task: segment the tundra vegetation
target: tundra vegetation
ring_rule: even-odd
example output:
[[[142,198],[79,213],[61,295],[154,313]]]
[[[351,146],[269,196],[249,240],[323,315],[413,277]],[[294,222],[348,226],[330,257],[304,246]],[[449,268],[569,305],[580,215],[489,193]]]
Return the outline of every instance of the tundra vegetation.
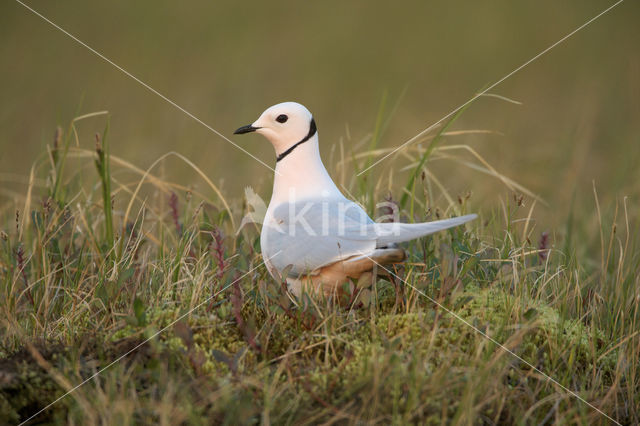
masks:
[[[32,423],[115,424],[396,423],[453,424],[610,423],[591,404],[623,425],[640,423],[640,260],[638,206],[624,199],[601,207],[595,185],[592,208],[572,212],[565,226],[548,232],[535,226],[536,207],[543,201],[494,169],[475,153],[470,161],[477,170],[501,179],[509,193],[500,206],[485,206],[469,193],[451,194],[431,170],[432,161],[456,161],[459,151],[442,141],[461,135],[449,127],[456,118],[406,151],[412,165],[405,185],[390,182],[397,159],[389,159],[379,178],[369,173],[340,182],[375,217],[377,201],[397,203],[404,221],[426,221],[481,210],[479,221],[408,244],[408,262],[394,269],[395,279],[350,283],[333,301],[313,297],[291,298],[282,283],[269,277],[259,252],[259,227],[251,223],[238,227],[248,209],[241,196],[226,194],[187,158],[171,152],[144,170],[110,153],[111,142],[107,128],[94,137],[76,132],[76,122],[85,119],[108,122],[102,113],[75,118],[64,130],[58,129],[52,142],[31,169],[26,192],[3,210],[0,244],[0,420],[16,424],[39,412]],[[169,160],[187,163],[204,183],[200,190],[163,178],[162,167]],[[343,145],[337,167],[361,171],[380,154],[374,131],[367,151],[356,155]]]

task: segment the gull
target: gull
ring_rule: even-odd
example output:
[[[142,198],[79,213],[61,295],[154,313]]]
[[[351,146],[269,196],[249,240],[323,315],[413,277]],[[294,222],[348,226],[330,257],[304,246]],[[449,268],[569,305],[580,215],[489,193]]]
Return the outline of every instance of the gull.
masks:
[[[276,151],[276,164],[272,196],[264,218],[260,240],[262,254],[269,273],[277,280],[286,279],[289,290],[298,297],[304,290],[316,295],[321,291],[328,296],[338,291],[345,282],[370,278],[378,265],[392,265],[406,260],[406,253],[398,244],[463,224],[476,218],[475,214],[422,223],[375,223],[358,204],[346,198],[334,183],[321,160],[317,127],[313,116],[303,105],[293,102],[285,102],[267,108],[255,122],[237,129],[233,134],[259,133],[270,141]]]

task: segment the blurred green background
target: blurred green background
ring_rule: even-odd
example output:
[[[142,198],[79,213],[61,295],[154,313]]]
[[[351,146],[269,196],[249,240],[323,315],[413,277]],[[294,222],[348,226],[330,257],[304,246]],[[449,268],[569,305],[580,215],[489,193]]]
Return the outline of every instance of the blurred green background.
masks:
[[[329,160],[332,147],[342,139],[347,152],[368,149],[363,140],[374,131],[377,114],[386,95],[383,116],[391,120],[378,145],[385,147],[399,145],[609,6],[612,1],[590,0],[519,2],[332,1],[314,2],[217,2],[123,1],[98,2],[30,0],[28,4],[269,164],[275,161],[271,146],[259,136],[233,137],[233,129],[253,121],[267,106],[290,99],[304,103],[316,116],[324,158],[331,172],[337,169]],[[602,202],[640,196],[640,3],[628,0],[491,91],[522,102],[521,106],[490,98],[478,99],[453,126],[454,130],[485,129],[495,133],[447,138],[445,144],[464,143],[474,148],[498,170],[543,197],[549,204],[536,212],[544,228],[565,223],[573,195],[580,209],[595,209],[591,184],[595,180]],[[269,197],[273,173],[88,51],[14,1],[4,1],[0,7],[0,180],[1,200],[20,200],[30,167],[51,141],[57,124],[65,127],[76,114],[110,110],[112,153],[144,168],[165,152],[175,150],[192,159],[224,192],[227,198],[241,200],[243,186],[252,185],[263,197]],[[495,179],[447,161],[434,162],[434,172],[453,194],[472,190],[472,209],[490,211],[512,193]],[[393,173],[397,199],[410,173],[400,169],[411,162],[400,156],[374,169],[374,175]],[[178,161],[170,160],[163,166],[164,174],[182,184],[205,187],[201,180]],[[92,149],[94,132],[104,129],[104,116],[79,123],[80,145]]]

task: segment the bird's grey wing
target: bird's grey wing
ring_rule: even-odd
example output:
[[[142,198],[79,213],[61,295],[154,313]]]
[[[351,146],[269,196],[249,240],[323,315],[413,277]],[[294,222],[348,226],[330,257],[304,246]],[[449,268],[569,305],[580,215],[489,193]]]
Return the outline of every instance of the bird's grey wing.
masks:
[[[458,226],[477,218],[477,214],[468,215],[430,222],[409,224],[405,223],[376,223],[371,226],[375,231],[378,247],[383,247],[389,244],[398,243],[415,239],[446,229]]]
[[[376,246],[376,231],[370,226],[374,223],[357,204],[345,199],[320,199],[295,203],[284,203],[274,208],[272,213],[263,226],[261,241],[263,252],[268,257],[276,253],[269,261],[281,272],[287,265],[293,265],[290,274],[295,276],[312,271],[318,268],[355,255],[372,251]]]

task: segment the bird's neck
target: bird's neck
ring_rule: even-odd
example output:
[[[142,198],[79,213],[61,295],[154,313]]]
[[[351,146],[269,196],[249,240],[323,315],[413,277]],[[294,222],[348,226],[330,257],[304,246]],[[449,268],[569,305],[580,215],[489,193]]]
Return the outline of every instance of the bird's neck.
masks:
[[[325,196],[342,195],[332,180],[322,162],[319,150],[318,137],[316,133],[312,138],[298,146],[286,156],[276,163],[273,192],[271,203],[276,204],[299,201],[305,199]]]

